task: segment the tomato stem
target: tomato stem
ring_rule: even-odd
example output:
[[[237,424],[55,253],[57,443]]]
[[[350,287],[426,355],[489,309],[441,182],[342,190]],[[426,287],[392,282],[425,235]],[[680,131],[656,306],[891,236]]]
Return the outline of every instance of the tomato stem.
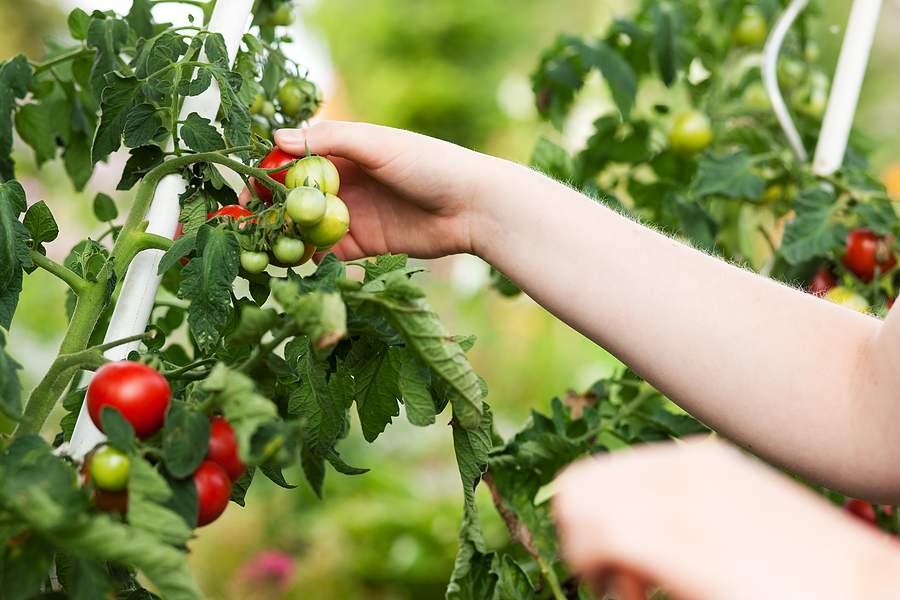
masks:
[[[66,268],[33,249],[28,253],[34,264],[42,268],[66,283],[77,295],[83,291],[88,284],[88,282],[69,269]]]

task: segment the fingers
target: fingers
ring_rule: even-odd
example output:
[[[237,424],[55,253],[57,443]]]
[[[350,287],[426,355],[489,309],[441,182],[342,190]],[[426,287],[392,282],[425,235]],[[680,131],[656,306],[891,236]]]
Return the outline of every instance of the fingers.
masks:
[[[406,147],[413,139],[417,140],[422,137],[412,133],[373,124],[331,121],[324,121],[303,129],[283,129],[276,131],[274,136],[276,144],[284,151],[297,156],[305,156],[307,144],[310,152],[315,154],[345,158],[369,169],[377,169],[384,163],[392,148]]]

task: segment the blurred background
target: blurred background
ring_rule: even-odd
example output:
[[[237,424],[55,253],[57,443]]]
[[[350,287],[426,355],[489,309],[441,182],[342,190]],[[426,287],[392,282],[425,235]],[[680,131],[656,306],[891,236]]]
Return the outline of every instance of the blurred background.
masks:
[[[600,2],[586,0],[461,2],[454,0],[384,0],[380,2],[304,0],[296,3],[290,56],[310,68],[310,78],[323,88],[326,104],[319,118],[359,120],[410,129],[515,161],[527,162],[539,134],[574,148],[590,133],[589,125],[610,103],[601,85],[588,85],[562,135],[537,119],[529,77],[543,51],[560,32],[581,35],[602,31],[614,15],[627,14],[635,5],[632,0]],[[463,500],[449,430],[440,424],[426,429],[411,427],[402,417],[370,446],[356,430],[340,448],[348,463],[371,468],[368,474],[352,477],[329,473],[325,501],[319,501],[306,489],[299,472],[285,474],[298,489],[281,491],[263,479],[253,486],[244,509],[234,505],[191,544],[194,568],[209,598],[329,598],[387,600],[442,598],[455,556]],[[523,424],[532,408],[546,412],[549,399],[570,389],[581,391],[619,367],[615,360],[523,296],[510,300],[489,289],[488,266],[475,257],[459,256],[424,263],[430,272],[416,277],[451,332],[479,338],[469,356],[477,372],[486,380],[499,434],[508,439]],[[900,163],[897,62],[900,57],[900,1],[886,1],[855,123],[878,147],[872,158],[878,173],[888,173]],[[87,208],[98,190],[114,195],[123,215],[131,197],[113,191],[125,159],[117,155],[99,166],[84,193],[75,194],[58,161],[35,170],[28,148],[18,145],[17,169],[30,203],[45,199],[64,228],[59,239],[47,246],[51,256],[61,261],[78,239],[101,232]],[[28,276],[11,332],[10,353],[24,365],[23,384],[30,390],[55,354],[66,323],[63,285],[40,270]],[[39,60],[47,36],[66,37],[65,19],[71,8],[128,10],[122,2],[89,0],[29,1],[0,0],[0,21],[9,24],[0,40],[0,61],[21,53]],[[850,3],[819,1],[823,17],[814,35],[821,45],[824,70],[833,73]],[[477,496],[490,547],[499,548],[510,542],[483,485]],[[153,9],[158,21],[184,22],[185,14],[165,3]]]

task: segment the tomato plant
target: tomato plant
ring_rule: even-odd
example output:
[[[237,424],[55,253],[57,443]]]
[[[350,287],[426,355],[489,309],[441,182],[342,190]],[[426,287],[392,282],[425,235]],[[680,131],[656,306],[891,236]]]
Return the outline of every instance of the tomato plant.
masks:
[[[273,245],[272,252],[277,261],[286,264],[294,264],[301,260],[306,251],[306,245],[303,240],[286,236],[280,236]]]
[[[246,471],[247,465],[240,459],[234,430],[222,415],[215,415],[210,420],[211,430],[208,448],[207,459],[219,465],[225,470],[232,482],[237,481]]]
[[[217,519],[227,508],[231,492],[231,481],[225,469],[217,463],[210,460],[204,460],[193,474],[193,479],[196,490],[199,508],[197,522],[198,527],[206,525]]]
[[[127,486],[130,466],[130,460],[127,454],[111,446],[106,446],[92,453],[90,460],[90,478],[97,487],[103,490],[113,492],[121,491]]]
[[[842,262],[856,277],[865,282],[871,281],[875,276],[876,268],[882,275],[896,265],[896,260],[892,247],[892,240],[886,239],[878,235],[868,228],[863,227],[852,230],[847,236],[845,247],[845,254],[842,258]]]
[[[170,402],[171,392],[168,382],[158,371],[144,364],[130,361],[120,361],[104,364],[96,373],[88,386],[85,398],[90,416],[96,426],[103,431],[101,410],[107,406],[116,410],[130,423],[139,438],[146,439],[159,431],[163,426],[165,414]]]

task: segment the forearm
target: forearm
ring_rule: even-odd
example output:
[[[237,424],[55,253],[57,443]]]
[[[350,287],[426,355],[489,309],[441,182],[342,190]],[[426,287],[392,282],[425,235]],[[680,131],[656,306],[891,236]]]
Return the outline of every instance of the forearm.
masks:
[[[542,305],[619,358],[687,410],[730,439],[782,467],[846,493],[882,500],[900,497],[900,442],[887,429],[900,418],[900,403],[891,402],[900,387],[877,373],[896,373],[887,356],[878,365],[867,359],[881,323],[876,319],[833,305],[702,253],[636,223],[566,187],[519,166],[497,160],[491,164],[492,196],[484,198],[472,242],[474,251],[506,275]]]

